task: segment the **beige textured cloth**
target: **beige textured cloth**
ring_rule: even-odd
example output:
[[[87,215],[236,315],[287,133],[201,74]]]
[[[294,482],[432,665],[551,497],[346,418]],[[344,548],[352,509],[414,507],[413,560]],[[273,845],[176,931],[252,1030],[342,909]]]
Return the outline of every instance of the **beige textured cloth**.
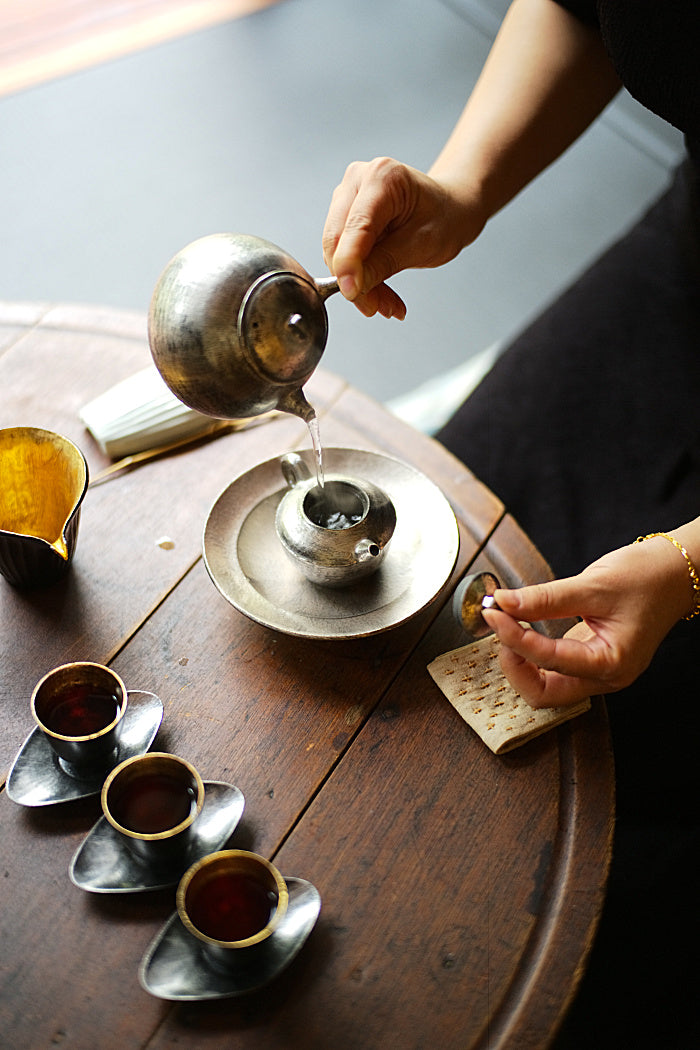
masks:
[[[428,672],[460,715],[478,734],[487,746],[496,754],[501,754],[522,745],[550,729],[590,709],[590,699],[562,708],[533,709],[514,691],[501,671],[499,659],[500,643],[496,636],[489,636],[481,640],[451,651],[435,659],[428,667]]]

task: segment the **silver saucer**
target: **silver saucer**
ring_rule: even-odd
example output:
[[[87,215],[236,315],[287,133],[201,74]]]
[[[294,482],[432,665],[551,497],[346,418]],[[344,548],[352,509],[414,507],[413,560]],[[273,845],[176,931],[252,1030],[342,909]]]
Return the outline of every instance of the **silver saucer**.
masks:
[[[175,885],[188,867],[205,856],[222,848],[237,826],[244,809],[244,796],[237,787],[223,782],[205,782],[205,798],[203,807],[192,828],[192,840],[181,863],[165,870],[153,868],[135,857],[129,850],[124,839],[103,816],[98,820],[74,855],[69,870],[70,878],[76,886],[91,893],[132,893],[165,888]]]
[[[388,493],[396,509],[397,525],[383,563],[373,576],[342,589],[329,589],[310,583],[288,559],[275,532],[275,515],[279,501],[286,491],[279,458],[266,461],[235,479],[219,496],[208,515],[203,538],[204,561],[213,583],[230,604],[255,621],[290,635],[319,639],[345,639],[368,636],[392,628],[414,616],[437,596],[452,572],[459,549],[459,532],[455,516],[445,496],[427,477],[409,465],[382,454],[353,449],[326,448],[322,451],[325,472],[340,473],[371,481]],[[300,453],[312,471],[316,470],[311,449]]]
[[[127,708],[121,724],[118,743],[113,756],[97,771],[83,774],[62,764],[38,725],[27,738],[16,756],[7,780],[6,793],[11,800],[21,805],[32,807],[45,806],[87,797],[99,793],[106,777],[112,768],[125,759],[145,753],[150,747],[163,719],[163,704],[154,693],[143,691],[129,691]]]
[[[234,971],[225,972],[211,967],[203,955],[201,942],[186,930],[177,913],[172,916],[154,939],[143,957],[139,970],[139,982],[147,992],[159,998],[182,1001],[230,998],[244,995],[262,987],[282,972],[297,955],[315,925],[321,906],[320,894],[310,882],[296,878],[285,878],[289,892],[289,903],[285,917],[277,929],[261,944],[238,950],[240,958]]]

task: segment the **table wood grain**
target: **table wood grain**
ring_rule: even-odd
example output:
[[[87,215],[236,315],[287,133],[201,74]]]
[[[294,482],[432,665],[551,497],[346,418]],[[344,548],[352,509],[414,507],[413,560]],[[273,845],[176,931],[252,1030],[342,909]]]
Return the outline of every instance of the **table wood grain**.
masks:
[[[491,568],[513,585],[549,577],[547,565],[495,497],[455,458],[337,377],[319,370],[308,387],[325,443],[383,451],[419,467],[445,492],[459,520],[461,545],[455,574],[432,605],[400,627],[370,638],[334,642],[300,639],[266,629],[227,605],[210,582],[201,558],[201,534],[209,507],[234,476],[263,460],[309,443],[304,424],[286,416],[143,465],[88,490],[75,561],[67,579],[47,590],[23,593],[0,581],[0,769],[6,770],[30,729],[29,700],[34,683],[53,665],[87,658],[111,664],[131,687],[160,695],[166,713],[154,746],[190,759],[205,778],[235,783],[246,796],[245,814],[230,844],[266,854],[283,872],[312,880],[323,898],[321,917],[297,960],[266,989],[243,999],[173,1005],[143,992],[136,975],[144,950],[173,909],[174,891],[104,897],[83,893],[68,879],[69,860],[100,813],[97,798],[41,809],[23,808],[0,793],[3,893],[0,914],[0,1031],[11,1050],[58,1045],[76,1050],[195,1048],[461,1048],[546,1048],[575,990],[603,902],[613,816],[613,773],[604,705],[507,755],[495,758],[457,715],[426,673],[427,663],[463,640],[449,608],[450,591],[468,567]],[[81,446],[94,474],[108,462],[77,419],[80,405],[150,361],[141,315],[47,304],[0,305],[0,425],[39,425],[62,432]]]

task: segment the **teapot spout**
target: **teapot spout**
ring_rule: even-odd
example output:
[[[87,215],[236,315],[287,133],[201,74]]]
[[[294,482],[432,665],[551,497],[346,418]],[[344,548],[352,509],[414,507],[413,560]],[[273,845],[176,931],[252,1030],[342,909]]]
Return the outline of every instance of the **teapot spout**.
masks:
[[[358,564],[370,561],[377,557],[381,554],[382,549],[378,543],[371,539],[365,538],[358,543],[354,550],[356,560]]]
[[[277,406],[280,410],[299,417],[308,424],[315,418],[316,414],[313,408],[308,402],[301,388],[286,390],[280,399]]]

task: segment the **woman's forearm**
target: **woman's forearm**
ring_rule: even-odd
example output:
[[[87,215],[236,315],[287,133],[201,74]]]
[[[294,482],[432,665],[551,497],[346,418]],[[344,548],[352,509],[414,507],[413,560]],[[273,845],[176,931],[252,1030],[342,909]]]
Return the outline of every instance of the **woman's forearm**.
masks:
[[[474,207],[476,201],[486,221],[566,149],[584,131],[618,91],[620,83],[596,30],[586,26],[552,0],[513,0],[478,81],[453,132],[428,174]]]
[[[367,316],[405,317],[406,306],[385,281],[403,269],[444,265],[478,237],[487,221],[580,135],[618,90],[620,84],[596,31],[587,27],[552,0],[513,0],[476,87],[456,127],[428,175],[387,157],[351,164],[333,194],[323,233],[324,260],[338,279],[341,292]]]

